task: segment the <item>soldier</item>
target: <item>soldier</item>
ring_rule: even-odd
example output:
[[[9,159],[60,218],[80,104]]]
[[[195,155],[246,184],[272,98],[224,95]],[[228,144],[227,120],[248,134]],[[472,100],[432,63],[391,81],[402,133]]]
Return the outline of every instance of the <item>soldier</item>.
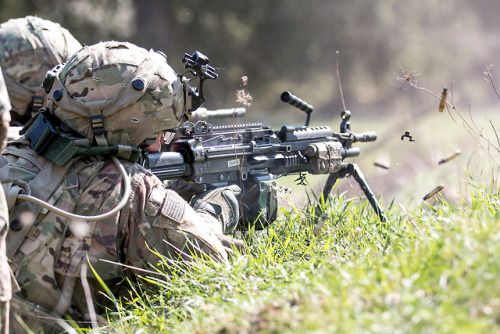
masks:
[[[11,280],[10,269],[7,261],[6,252],[6,237],[8,226],[8,210],[3,188],[0,188],[0,332],[3,334],[9,333],[9,301],[12,295],[11,288]],[[7,132],[9,127],[10,117],[9,111],[11,107],[1,70],[0,71],[0,153],[5,148],[7,140]]]
[[[239,215],[237,200],[239,187],[223,187],[198,196],[197,212],[175,192],[166,188],[158,178],[136,163],[140,151],[161,137],[161,130],[173,128],[183,122],[190,107],[185,104],[186,85],[168,65],[164,54],[146,50],[129,43],[103,42],[79,50],[66,64],[53,68],[43,83],[49,98],[48,108],[27,124],[25,137],[10,143],[3,154],[9,163],[0,168],[0,175],[12,181],[3,183],[6,192],[17,195],[18,201],[8,200],[11,227],[8,234],[7,253],[20,290],[12,299],[12,313],[17,313],[30,328],[35,328],[43,321],[44,331],[64,325],[60,317],[67,316],[79,321],[92,319],[94,305],[103,305],[102,287],[91,270],[86,270],[88,263],[113,292],[124,286],[124,279],[141,273],[136,268],[147,268],[158,265],[160,254],[175,260],[190,260],[194,253],[209,256],[221,261],[227,261],[229,249],[244,247],[243,242],[225,235],[235,230]]]
[[[41,88],[41,84],[47,71],[57,65],[66,61],[77,51],[81,49],[81,45],[68,31],[56,23],[33,16],[28,16],[24,18],[11,19],[0,25],[0,67],[2,68],[12,106],[11,117],[13,126],[23,126],[39,108],[46,106],[47,102],[45,94]]]

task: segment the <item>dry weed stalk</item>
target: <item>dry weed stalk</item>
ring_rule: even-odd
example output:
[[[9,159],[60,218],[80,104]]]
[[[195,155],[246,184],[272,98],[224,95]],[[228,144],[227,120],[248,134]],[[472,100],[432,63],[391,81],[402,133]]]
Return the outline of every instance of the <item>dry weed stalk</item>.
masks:
[[[493,67],[492,63],[491,65],[487,66],[487,68],[485,72],[483,72],[487,77],[485,80],[488,82],[490,82],[492,87],[495,92],[498,99],[500,100],[500,96],[494,84],[491,73]]]
[[[244,108],[250,108],[253,97],[249,94],[247,90],[248,84],[248,80],[249,80],[247,76],[243,76],[241,77],[243,89],[236,91],[236,98],[237,96],[236,102],[243,104]],[[243,148],[243,153],[241,158],[242,160],[238,167],[241,174],[241,166],[243,165],[245,157]],[[236,117],[233,113],[233,130],[235,130],[236,124]],[[247,112],[245,112],[245,118],[244,123],[246,129],[247,123]],[[236,145],[235,144],[235,149],[234,154],[237,159]],[[233,140],[236,140],[236,135],[233,131]],[[243,190],[242,180],[240,180],[240,186]],[[244,140],[246,143],[246,130],[243,136],[245,136]]]
[[[342,84],[341,85],[339,66],[339,55],[340,53],[337,49],[336,53],[337,57],[336,62],[336,69],[337,79],[339,87],[340,94],[342,101],[343,107],[344,109],[342,110],[347,110],[347,109],[343,93]]]
[[[251,101],[253,100],[252,96],[248,93],[246,89],[248,82],[248,77],[246,76],[241,77],[244,89],[238,90],[237,89],[236,95],[237,97],[236,102],[243,104],[243,106],[247,107],[251,106]]]
[[[476,124],[470,113],[470,106],[469,109],[470,122],[463,116],[453,101],[453,89],[451,89],[451,98],[445,100],[446,108],[452,120],[466,130],[481,148],[485,150],[498,167],[499,163],[492,157],[491,152],[492,148],[500,154],[500,141],[492,122],[490,120],[490,123],[497,138],[497,145],[493,144],[483,133]],[[421,73],[413,71],[409,73],[403,69],[403,76],[397,78],[397,79],[406,83],[413,88],[420,90],[432,95],[439,101],[443,98],[441,94],[437,94],[426,88],[420,87],[415,79]],[[500,100],[500,98],[491,78],[491,65],[485,73],[488,76],[495,92]],[[450,109],[454,111],[462,121],[462,124],[455,119]],[[481,140],[488,146],[486,148],[481,141]]]

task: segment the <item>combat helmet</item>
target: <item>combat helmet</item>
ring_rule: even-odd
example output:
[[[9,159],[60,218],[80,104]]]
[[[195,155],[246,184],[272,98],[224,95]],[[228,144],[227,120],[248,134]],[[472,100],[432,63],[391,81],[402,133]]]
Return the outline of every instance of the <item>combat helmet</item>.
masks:
[[[41,88],[46,72],[56,65],[64,62],[83,46],[65,29],[56,23],[33,16],[28,16],[24,18],[11,19],[0,25],[0,65],[3,71],[12,107],[11,114],[14,125],[22,125],[40,108],[46,105],[45,94]]]
[[[48,97],[48,112],[55,116],[71,129],[82,136],[88,138],[93,145],[104,146],[122,145],[135,147],[140,145],[145,139],[153,137],[160,130],[171,129],[179,125],[184,118],[184,105],[183,84],[175,72],[168,64],[165,54],[142,48],[127,42],[108,41],[85,47],[73,55],[64,66],[60,65],[47,74],[44,84]]]

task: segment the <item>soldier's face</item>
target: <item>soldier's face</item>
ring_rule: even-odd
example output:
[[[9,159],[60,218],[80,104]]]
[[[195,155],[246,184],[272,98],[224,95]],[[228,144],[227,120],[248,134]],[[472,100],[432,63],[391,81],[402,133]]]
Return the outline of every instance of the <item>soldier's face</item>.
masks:
[[[159,131],[157,134],[156,139],[154,143],[148,147],[148,152],[152,153],[156,153],[161,151],[161,145],[164,144],[163,135],[163,131]]]

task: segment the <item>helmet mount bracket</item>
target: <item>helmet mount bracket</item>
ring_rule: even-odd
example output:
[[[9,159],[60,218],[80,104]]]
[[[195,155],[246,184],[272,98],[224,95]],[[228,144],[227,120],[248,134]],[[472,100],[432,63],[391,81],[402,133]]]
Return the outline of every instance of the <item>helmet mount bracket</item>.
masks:
[[[186,86],[185,98],[186,106],[186,111],[189,112],[196,110],[204,103],[205,99],[203,92],[203,84],[205,80],[210,79],[215,80],[218,76],[214,67],[208,65],[209,61],[209,57],[198,51],[191,54],[186,53],[182,59],[182,62],[187,70],[181,77]],[[188,83],[190,80],[183,77],[187,73],[191,73],[194,77],[198,79],[198,87],[191,87]]]

